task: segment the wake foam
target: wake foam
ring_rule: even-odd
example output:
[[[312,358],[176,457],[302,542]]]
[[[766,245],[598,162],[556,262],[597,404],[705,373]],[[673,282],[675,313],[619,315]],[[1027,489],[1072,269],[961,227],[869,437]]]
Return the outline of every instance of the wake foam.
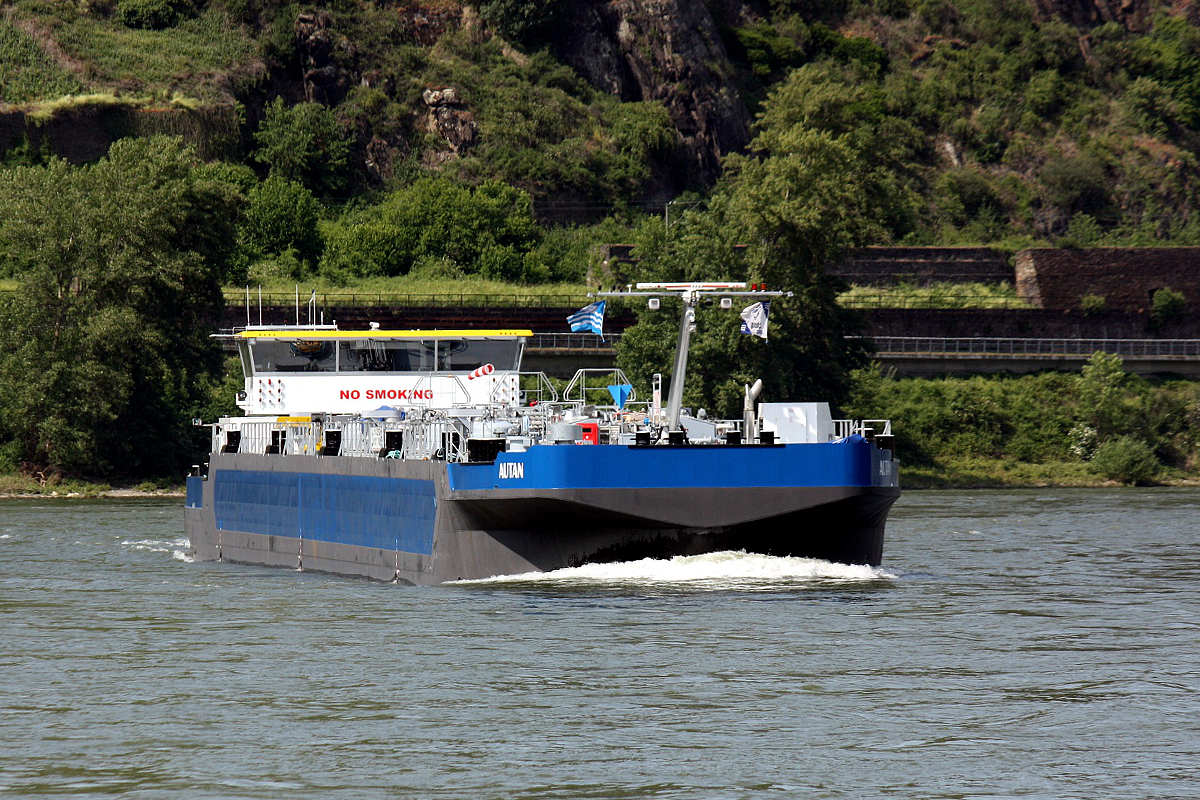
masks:
[[[157,553],[170,553],[174,559],[190,563],[194,558],[185,550],[179,548],[186,548],[189,544],[189,540],[185,537],[173,541],[155,540],[135,540],[129,539],[121,541],[121,545],[136,550]]]
[[[883,569],[862,565],[845,565],[817,559],[769,556],[730,551],[702,555],[587,565],[544,572],[535,572],[455,582],[459,584],[535,584],[565,586],[640,586],[719,590],[732,589],[775,589],[817,584],[842,583],[857,583],[894,580],[897,576]]]

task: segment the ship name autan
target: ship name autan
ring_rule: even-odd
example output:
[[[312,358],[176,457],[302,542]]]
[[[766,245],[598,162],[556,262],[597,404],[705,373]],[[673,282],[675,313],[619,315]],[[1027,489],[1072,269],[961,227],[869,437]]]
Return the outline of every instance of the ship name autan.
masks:
[[[339,400],[356,400],[360,399],[373,400],[433,400],[433,389],[416,390],[402,389],[369,389],[364,392],[356,389],[350,390],[339,390]]]
[[[524,478],[524,462],[501,462],[499,465],[499,478],[504,479]]]

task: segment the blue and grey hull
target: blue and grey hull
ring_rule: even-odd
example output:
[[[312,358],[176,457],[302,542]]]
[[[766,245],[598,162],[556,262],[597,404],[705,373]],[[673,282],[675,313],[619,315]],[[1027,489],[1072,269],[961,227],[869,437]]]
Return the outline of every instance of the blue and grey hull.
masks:
[[[439,461],[213,453],[206,478],[189,477],[186,525],[195,558],[287,567],[418,584],[550,570],[587,563],[733,550],[876,565],[882,560],[885,521],[899,493],[892,453],[860,440],[825,444],[710,446],[537,445],[523,452],[500,453],[492,463],[447,463]]]

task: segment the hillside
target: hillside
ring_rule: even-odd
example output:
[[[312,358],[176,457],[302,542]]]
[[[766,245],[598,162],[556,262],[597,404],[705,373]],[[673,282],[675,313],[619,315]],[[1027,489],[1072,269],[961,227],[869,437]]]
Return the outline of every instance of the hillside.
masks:
[[[888,177],[885,216],[872,241],[913,244],[1056,243],[1080,245],[1197,242],[1200,226],[1193,213],[1200,176],[1200,32],[1195,4],[1149,0],[836,0],[832,2],[717,0],[706,5],[685,0],[519,0],[364,2],[353,0],[307,6],[262,0],[89,0],[67,4],[45,0],[7,0],[0,22],[0,98],[11,111],[0,125],[0,141],[10,162],[57,150],[78,161],[96,157],[96,148],[72,152],[72,140],[152,132],[183,132],[213,156],[248,163],[262,174],[269,168],[254,137],[275,97],[288,109],[309,101],[331,110],[349,150],[337,180],[309,186],[326,204],[409,185],[418,176],[436,174],[473,186],[492,178],[531,194],[539,221],[591,222],[626,209],[656,210],[685,191],[706,194],[718,179],[723,155],[745,150],[754,135],[795,122],[852,139]],[[777,112],[763,116],[763,101],[773,95]]]

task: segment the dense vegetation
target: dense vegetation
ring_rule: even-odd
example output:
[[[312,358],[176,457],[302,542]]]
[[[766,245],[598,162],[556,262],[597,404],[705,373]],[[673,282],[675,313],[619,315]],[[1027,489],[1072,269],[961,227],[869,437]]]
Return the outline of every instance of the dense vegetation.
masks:
[[[907,486],[952,485],[996,486],[1015,483],[1089,484],[1098,478],[1126,483],[1147,483],[1194,476],[1200,435],[1200,384],[1179,380],[1151,380],[1124,373],[1120,357],[1097,353],[1079,374],[1051,373],[1023,376],[983,376],[937,379],[897,379],[870,368],[857,373],[845,412],[856,417],[892,419]]]
[[[44,167],[23,167],[0,173],[0,239],[9,269],[21,277],[20,287],[0,307],[0,463],[10,468],[91,475],[167,475],[197,449],[190,418],[210,401],[210,382],[222,366],[203,323],[219,302],[223,265],[229,261],[238,201],[237,186],[224,179],[223,167],[203,164],[175,138],[119,141],[103,161],[80,169],[56,160]]]
[[[1028,0],[788,0],[720,4],[717,20],[731,75],[755,120],[746,149],[725,157],[719,179],[698,183],[679,162],[683,122],[663,101],[620,99],[585,81],[554,52],[573,0],[481,0],[475,3],[423,0],[398,5],[352,0],[303,6],[281,0],[11,0],[0,18],[0,101],[24,106],[36,126],[79,112],[121,106],[138,119],[124,134],[168,129],[178,111],[194,150],[170,138],[125,139],[97,163],[73,167],[51,156],[46,137],[9,141],[0,175],[0,275],[21,287],[5,310],[0,462],[78,474],[168,475],[194,456],[186,420],[208,408],[222,368],[195,319],[220,298],[218,286],[320,279],[323,285],[426,285],[432,280],[591,285],[638,279],[739,278],[796,292],[773,308],[770,343],[737,335],[736,314],[704,309],[693,353],[700,373],[685,402],[735,415],[744,383],[762,375],[774,397],[821,396],[863,412],[866,353],[849,343],[856,295],[823,272],[849,247],[871,243],[1000,245],[1200,244],[1200,29],[1185,10],[1158,0],[1133,1],[1116,21],[1102,24],[1041,12]],[[898,406],[963,407],[963,420],[985,419],[955,451],[1029,463],[1057,463],[1058,455],[1022,450],[1036,423],[992,413],[995,381],[886,384],[876,391]],[[676,316],[670,310],[644,318],[623,342],[620,361],[639,382],[668,367]],[[1144,445],[1164,464],[1186,468],[1191,446],[1175,432],[1152,438],[1091,423],[1098,436],[1091,463],[1105,464]],[[960,418],[889,414],[911,427],[910,461],[930,466],[951,455],[934,442]],[[640,263],[624,270],[601,265],[597,244],[632,243]],[[1037,422],[1057,442],[1087,417],[1073,406]],[[1042,386],[1052,410],[1073,396],[1048,375],[1012,385]],[[1184,386],[1133,383],[1137,396],[1185,398]],[[1180,315],[1179,297],[1155,298],[1157,320]],[[1010,303],[1005,293],[983,292],[977,304]],[[916,393],[950,392],[926,403]]]

